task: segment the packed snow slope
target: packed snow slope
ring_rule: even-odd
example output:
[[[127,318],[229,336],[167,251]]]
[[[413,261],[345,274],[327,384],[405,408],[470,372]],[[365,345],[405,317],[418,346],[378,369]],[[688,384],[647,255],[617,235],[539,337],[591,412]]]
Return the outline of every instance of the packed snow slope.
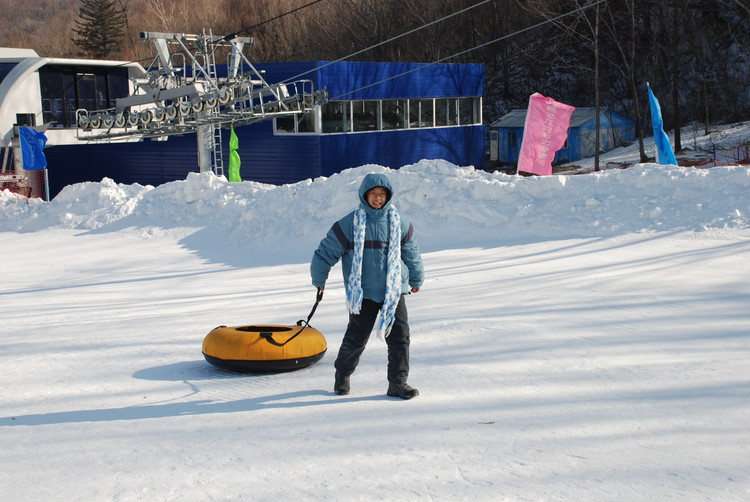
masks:
[[[19,200],[7,192],[0,193],[0,237],[5,257],[1,284],[0,484],[4,500],[176,500],[555,500],[576,501],[749,500],[750,490],[750,167],[734,166],[699,169],[649,164],[585,175],[524,177],[488,173],[427,159],[397,171],[373,165],[287,186],[233,183],[206,173],[157,187],[117,184],[109,180],[66,187],[51,203]],[[425,262],[426,282],[421,292],[408,297],[412,337],[410,381],[422,394],[411,402],[385,397],[386,345],[374,335],[353,378],[350,396],[333,395],[333,363],[346,321],[343,285],[337,266],[311,324],[327,335],[328,352],[321,362],[300,371],[246,376],[222,371],[207,364],[200,353],[203,336],[218,324],[291,324],[307,316],[314,300],[308,264],[315,247],[333,222],[355,207],[357,186],[367,172],[386,172],[396,188],[395,206],[413,222]]]

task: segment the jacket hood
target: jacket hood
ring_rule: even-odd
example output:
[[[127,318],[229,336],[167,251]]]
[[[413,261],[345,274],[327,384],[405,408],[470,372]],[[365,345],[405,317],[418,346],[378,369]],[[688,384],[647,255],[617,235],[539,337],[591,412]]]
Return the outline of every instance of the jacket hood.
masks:
[[[358,192],[361,204],[368,213],[371,211],[387,213],[392,201],[393,192],[393,188],[389,179],[385,174],[371,173],[366,175],[361,184]],[[365,198],[366,192],[375,187],[381,187],[385,188],[388,194],[386,203],[381,209],[376,210],[369,206]]]

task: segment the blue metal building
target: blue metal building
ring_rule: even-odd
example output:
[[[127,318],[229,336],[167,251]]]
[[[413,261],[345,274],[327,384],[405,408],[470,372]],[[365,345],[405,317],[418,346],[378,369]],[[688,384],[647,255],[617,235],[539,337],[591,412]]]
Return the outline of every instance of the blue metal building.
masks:
[[[571,118],[566,144],[556,154],[552,164],[560,164],[595,155],[596,109],[592,107],[575,108]],[[500,119],[490,125],[490,160],[506,164],[513,164],[517,163],[523,136],[526,114],[525,109],[511,111]],[[635,121],[612,110],[601,110],[600,115],[600,152],[604,152],[636,140]]]
[[[484,67],[480,64],[440,64],[426,65],[414,63],[330,62],[303,62],[259,64],[255,68],[264,72],[267,82],[280,82],[301,78],[312,80],[316,88],[328,90],[329,101],[300,119],[280,118],[235,128],[240,143],[238,152],[242,160],[241,179],[274,184],[291,183],[320,176],[329,176],[348,168],[369,164],[398,168],[426,159],[445,159],[457,165],[484,168],[484,147],[485,129],[482,123],[482,98],[484,91]],[[46,149],[49,169],[50,191],[53,196],[68,184],[85,181],[99,181],[106,176],[122,183],[158,184],[185,178],[188,172],[198,172],[196,134],[170,136],[166,141],[148,140],[131,143],[73,144],[52,146]],[[225,160],[229,157],[229,132],[224,130],[222,146]]]

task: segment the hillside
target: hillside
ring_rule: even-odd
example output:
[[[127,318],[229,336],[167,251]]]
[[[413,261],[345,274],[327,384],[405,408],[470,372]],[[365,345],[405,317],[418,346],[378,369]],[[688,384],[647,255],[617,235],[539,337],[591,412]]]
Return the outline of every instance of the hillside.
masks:
[[[599,6],[600,37],[593,45],[594,8],[573,9],[571,2],[503,0],[469,2],[461,8],[452,0],[383,0],[378,2],[341,0],[129,0],[124,2],[128,15],[127,35],[121,52],[110,57],[150,63],[156,55],[152,47],[139,41],[140,31],[200,33],[204,30],[223,35],[237,33],[257,39],[248,56],[254,61],[329,60],[353,57],[358,60],[428,62],[482,62],[486,67],[485,118],[489,124],[511,109],[525,106],[529,95],[539,92],[578,107],[595,105],[594,52],[600,55],[598,80],[601,105],[633,118],[641,114],[646,122],[648,113],[643,108],[646,80],[659,92],[667,130],[692,122],[741,122],[750,118],[750,87],[736,83],[750,82],[750,54],[744,41],[750,36],[750,10],[745,0],[732,2],[717,0],[674,4],[671,0],[610,0]],[[0,31],[0,46],[30,48],[47,57],[75,57],[81,55],[72,40],[79,0],[0,0],[5,23]]]

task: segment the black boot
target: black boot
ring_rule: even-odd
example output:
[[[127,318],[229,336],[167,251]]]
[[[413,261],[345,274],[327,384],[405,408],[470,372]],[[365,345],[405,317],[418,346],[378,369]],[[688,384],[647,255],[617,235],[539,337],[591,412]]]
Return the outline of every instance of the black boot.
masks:
[[[388,388],[387,395],[393,397],[398,397],[404,399],[411,399],[419,395],[419,391],[417,389],[413,388],[404,382],[405,383],[391,383]]]
[[[339,395],[344,395],[349,394],[350,390],[350,380],[349,376],[345,376],[336,371],[335,378],[334,392]]]

